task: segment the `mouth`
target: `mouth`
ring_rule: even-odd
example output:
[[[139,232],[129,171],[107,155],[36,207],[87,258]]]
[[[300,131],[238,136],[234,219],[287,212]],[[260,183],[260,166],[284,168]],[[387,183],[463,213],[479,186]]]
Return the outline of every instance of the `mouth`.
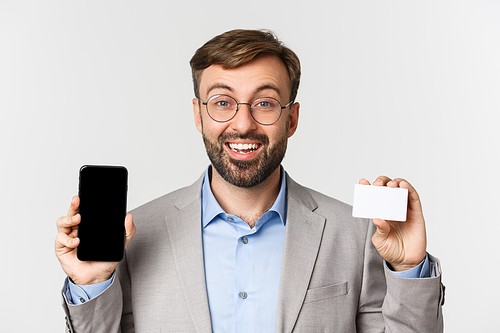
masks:
[[[241,154],[249,154],[258,150],[261,144],[257,143],[227,143],[227,145],[231,151]]]

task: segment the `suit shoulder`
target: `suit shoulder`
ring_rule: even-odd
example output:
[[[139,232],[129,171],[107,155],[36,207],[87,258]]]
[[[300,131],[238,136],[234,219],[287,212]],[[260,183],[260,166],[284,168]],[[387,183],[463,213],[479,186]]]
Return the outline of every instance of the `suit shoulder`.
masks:
[[[352,206],[335,198],[329,196],[310,188],[299,185],[304,190],[308,193],[318,207],[315,208],[315,212],[319,213],[326,210],[329,211],[329,210],[334,211],[338,214],[352,217]]]
[[[296,193],[294,196],[296,201],[304,204],[315,213],[325,218],[327,225],[353,230],[357,230],[356,232],[363,234],[370,225],[369,220],[352,217],[352,206],[346,203],[310,188],[302,186],[292,181],[290,182],[292,191]]]
[[[338,209],[351,211],[352,210],[352,206],[335,198],[329,196],[317,191],[310,188],[305,187],[305,188],[309,193],[313,199],[317,202],[319,207],[320,206],[325,205],[334,206]]]
[[[138,218],[145,217],[150,218],[156,216],[164,216],[170,212],[177,211],[192,202],[200,199],[202,180],[201,178],[191,185],[181,188],[157,198],[138,207],[129,212],[134,216],[134,221]]]

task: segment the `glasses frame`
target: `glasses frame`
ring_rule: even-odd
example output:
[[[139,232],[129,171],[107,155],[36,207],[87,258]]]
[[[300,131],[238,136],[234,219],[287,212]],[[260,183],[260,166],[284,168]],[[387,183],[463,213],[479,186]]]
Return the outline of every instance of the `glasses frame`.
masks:
[[[261,97],[256,99],[250,103],[240,103],[233,97],[228,95],[222,94],[216,94],[208,98],[207,102],[204,102],[199,98],[196,99],[204,105],[205,105],[207,113],[212,120],[219,123],[224,123],[229,121],[233,119],[236,115],[239,110],[239,106],[243,104],[244,105],[249,105],[250,113],[253,119],[258,123],[264,126],[269,126],[274,124],[281,118],[282,112],[285,109],[289,106],[294,103],[294,100],[291,101],[284,106],[281,105],[280,101],[274,98],[270,97]],[[267,124],[261,122],[254,118],[253,111],[251,105],[257,101],[265,98],[272,99],[276,101],[280,106],[280,112],[278,117],[274,122]],[[232,117],[226,120],[217,120],[213,118],[208,109],[208,101],[214,98],[220,96],[228,97],[232,99],[236,102],[236,109]]]

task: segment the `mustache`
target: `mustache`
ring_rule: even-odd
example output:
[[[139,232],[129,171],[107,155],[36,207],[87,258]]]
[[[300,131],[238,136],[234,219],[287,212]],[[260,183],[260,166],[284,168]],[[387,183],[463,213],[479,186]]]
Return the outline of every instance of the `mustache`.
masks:
[[[219,143],[223,144],[227,141],[240,139],[241,140],[252,140],[257,141],[265,145],[269,145],[269,140],[268,136],[264,134],[250,133],[243,134],[243,135],[239,133],[227,133],[225,132],[220,135],[218,139]]]

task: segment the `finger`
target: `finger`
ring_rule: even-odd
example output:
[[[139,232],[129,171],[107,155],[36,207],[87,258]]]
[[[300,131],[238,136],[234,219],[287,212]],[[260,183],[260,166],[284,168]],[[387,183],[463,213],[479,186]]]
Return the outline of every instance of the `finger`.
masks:
[[[80,222],[81,218],[80,214],[76,214],[78,215],[60,217],[57,221],[57,228],[58,232],[62,232],[66,234],[70,234],[73,230]]]
[[[74,238],[70,237],[64,233],[59,233],[56,238],[55,245],[56,250],[59,250],[65,248],[73,249],[77,247],[78,246],[80,241],[79,238]]]
[[[392,179],[386,176],[379,176],[373,183],[373,185],[380,186],[386,186]]]
[[[78,196],[74,196],[71,201],[70,207],[69,207],[67,215],[69,216],[73,216],[77,214],[78,212],[79,205],[80,201]]]
[[[131,214],[127,214],[126,216],[125,223],[125,229],[126,233],[125,240],[125,246],[126,248],[128,244],[135,234],[136,230],[136,228],[133,222],[133,217]]]
[[[370,185],[370,182],[367,180],[363,178],[359,180],[359,184],[364,185]]]
[[[401,182],[406,180],[402,178],[396,178],[392,180],[387,183],[388,186],[393,187],[400,187]]]
[[[403,179],[401,179],[399,183],[399,187],[408,189],[408,200],[410,209],[414,211],[422,211],[421,203],[420,198],[417,191],[415,189],[409,182]]]
[[[399,187],[399,182],[398,182],[395,180],[389,180],[391,181],[387,182],[386,186],[388,187],[395,188]]]

